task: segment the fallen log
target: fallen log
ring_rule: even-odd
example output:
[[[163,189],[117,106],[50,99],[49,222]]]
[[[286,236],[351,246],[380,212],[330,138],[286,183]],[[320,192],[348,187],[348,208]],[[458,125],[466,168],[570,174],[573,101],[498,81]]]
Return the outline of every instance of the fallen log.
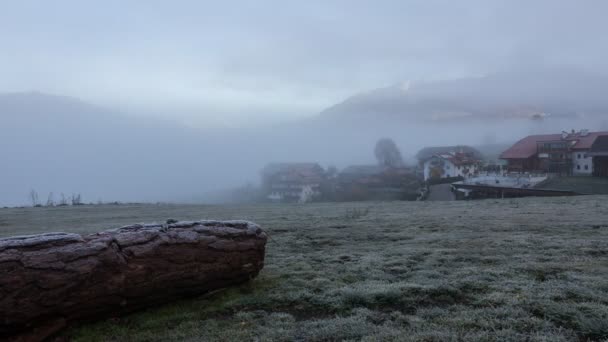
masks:
[[[73,321],[121,315],[132,311],[184,297],[202,294],[217,289],[244,282],[256,276],[263,266],[267,236],[258,225],[244,221],[209,221],[177,222],[170,220],[168,224],[134,225],[84,236],[70,233],[53,233],[5,238],[0,240],[0,339],[42,340]]]

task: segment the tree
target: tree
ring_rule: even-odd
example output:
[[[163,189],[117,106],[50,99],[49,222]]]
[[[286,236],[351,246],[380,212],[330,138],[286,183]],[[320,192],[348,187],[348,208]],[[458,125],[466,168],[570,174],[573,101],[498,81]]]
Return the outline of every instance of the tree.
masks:
[[[53,192],[50,192],[47,199],[46,206],[49,207],[55,206],[54,197],[54,196]]]
[[[74,206],[82,205],[81,196],[80,194],[72,194],[71,199],[71,204]]]
[[[378,164],[385,167],[398,168],[403,166],[403,162],[401,154],[397,146],[393,140],[389,138],[384,138],[379,140],[376,144],[375,149],[375,156],[378,162]]]
[[[29,194],[29,198],[31,202],[33,207],[35,207],[39,205],[38,194],[34,189],[32,189]]]
[[[61,193],[61,198],[59,204],[59,206],[67,206],[68,204],[67,199],[64,193]]]

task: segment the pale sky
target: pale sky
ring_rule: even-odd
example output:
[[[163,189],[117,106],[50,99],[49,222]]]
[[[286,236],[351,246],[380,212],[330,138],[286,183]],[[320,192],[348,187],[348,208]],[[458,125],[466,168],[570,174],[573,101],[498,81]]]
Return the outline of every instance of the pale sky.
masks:
[[[38,91],[77,97],[87,101],[132,112],[188,118],[202,122],[250,121],[313,115],[355,93],[409,80],[436,80],[483,74],[519,66],[563,64],[604,72],[608,69],[608,1],[526,0],[414,1],[392,0],[229,1],[77,0],[0,0],[0,92]]]

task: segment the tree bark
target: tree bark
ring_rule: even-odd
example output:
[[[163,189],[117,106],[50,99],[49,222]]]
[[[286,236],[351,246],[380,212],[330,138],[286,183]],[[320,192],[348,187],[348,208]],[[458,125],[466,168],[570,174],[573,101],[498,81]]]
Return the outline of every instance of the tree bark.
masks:
[[[26,340],[42,340],[74,321],[114,316],[188,296],[198,295],[227,286],[244,282],[256,276],[263,267],[267,236],[258,225],[244,221],[196,221],[157,225],[134,225],[85,236],[68,233],[53,233],[0,239],[0,338],[20,338]]]

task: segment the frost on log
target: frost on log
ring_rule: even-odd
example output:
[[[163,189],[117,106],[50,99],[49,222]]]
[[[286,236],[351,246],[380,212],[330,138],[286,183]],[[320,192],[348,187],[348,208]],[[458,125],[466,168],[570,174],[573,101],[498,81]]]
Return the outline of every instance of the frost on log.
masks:
[[[19,336],[27,340],[40,340],[61,329],[70,321],[120,315],[127,312],[188,296],[201,294],[227,286],[244,282],[256,276],[263,266],[267,236],[256,224],[244,221],[197,221],[193,222],[179,222],[163,225],[134,225],[84,236],[67,233],[53,233],[5,238],[0,240],[0,339]]]

